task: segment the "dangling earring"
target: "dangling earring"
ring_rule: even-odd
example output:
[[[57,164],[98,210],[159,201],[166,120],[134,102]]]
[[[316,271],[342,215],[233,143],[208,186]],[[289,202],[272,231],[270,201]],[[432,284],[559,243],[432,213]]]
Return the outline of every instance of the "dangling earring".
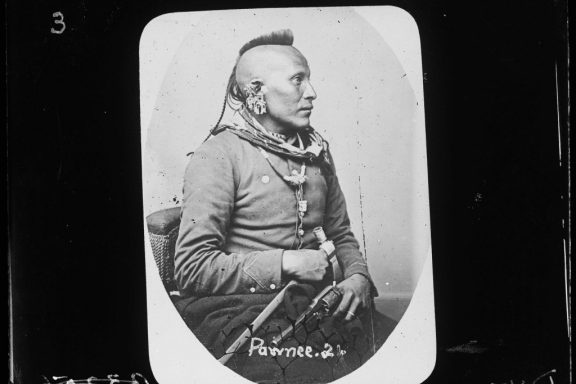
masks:
[[[256,92],[253,88],[249,87],[245,87],[244,90],[246,94],[246,105],[249,110],[258,115],[262,115],[262,114],[266,113],[266,102],[264,99],[264,95],[260,89]]]

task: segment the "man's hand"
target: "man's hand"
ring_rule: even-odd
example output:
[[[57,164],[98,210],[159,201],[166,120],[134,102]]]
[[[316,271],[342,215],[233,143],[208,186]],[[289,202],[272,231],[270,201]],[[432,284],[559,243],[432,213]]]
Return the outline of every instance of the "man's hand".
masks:
[[[337,309],[334,313],[334,316],[344,317],[345,322],[352,320],[357,316],[357,312],[363,309],[368,308],[371,296],[371,285],[369,280],[364,275],[358,274],[353,274],[353,275],[339,283],[337,287],[342,294],[342,299]]]
[[[301,250],[288,250],[284,251],[282,261],[282,272],[292,279],[304,282],[317,282],[322,280],[326,274],[329,267],[331,267],[327,254],[322,250],[316,250],[305,249]]]

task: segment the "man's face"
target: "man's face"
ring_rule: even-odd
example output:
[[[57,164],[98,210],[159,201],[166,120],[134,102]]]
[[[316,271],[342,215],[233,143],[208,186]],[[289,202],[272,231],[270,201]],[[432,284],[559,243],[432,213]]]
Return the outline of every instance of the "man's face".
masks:
[[[310,82],[310,71],[306,59],[295,49],[291,47],[285,47],[269,67],[266,76],[263,76],[263,84],[262,89],[267,106],[267,117],[274,125],[278,132],[303,129],[310,125],[310,117],[313,107],[312,102],[317,96]]]
[[[310,82],[310,70],[307,62],[303,55],[296,49],[290,46],[276,46],[272,45],[256,47],[245,53],[238,64],[236,76],[242,87],[257,81],[261,86],[267,106],[267,113],[263,115],[257,115],[258,119],[266,128],[279,133],[284,133],[305,128],[310,125],[310,117],[313,105],[313,101],[317,96]]]

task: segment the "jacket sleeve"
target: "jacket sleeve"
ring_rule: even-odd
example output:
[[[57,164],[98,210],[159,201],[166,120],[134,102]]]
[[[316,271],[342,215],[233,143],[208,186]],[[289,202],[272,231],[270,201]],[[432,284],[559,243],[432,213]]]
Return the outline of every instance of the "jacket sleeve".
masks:
[[[327,182],[328,192],[325,219],[325,228],[327,237],[334,242],[336,249],[336,255],[345,279],[355,274],[361,274],[370,280],[372,286],[373,294],[377,297],[377,293],[372,279],[369,273],[367,264],[359,248],[359,244],[351,230],[349,217],[347,211],[345,198],[340,186],[336,173],[333,160],[329,153],[331,172],[325,177]]]
[[[213,139],[203,144],[192,156],[185,172],[180,230],[175,250],[175,279],[180,292],[186,296],[206,296],[256,292],[263,293],[279,289],[281,284],[281,276],[282,248],[244,253],[225,253],[223,249],[227,238],[227,231],[234,208],[236,187],[238,183],[234,165],[234,150],[223,145],[221,141]]]

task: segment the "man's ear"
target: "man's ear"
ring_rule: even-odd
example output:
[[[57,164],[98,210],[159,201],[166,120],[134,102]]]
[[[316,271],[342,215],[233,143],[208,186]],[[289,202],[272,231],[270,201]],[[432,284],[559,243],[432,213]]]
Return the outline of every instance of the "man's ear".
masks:
[[[259,78],[255,78],[251,80],[248,86],[252,89],[254,93],[258,93],[264,86],[263,80]]]

